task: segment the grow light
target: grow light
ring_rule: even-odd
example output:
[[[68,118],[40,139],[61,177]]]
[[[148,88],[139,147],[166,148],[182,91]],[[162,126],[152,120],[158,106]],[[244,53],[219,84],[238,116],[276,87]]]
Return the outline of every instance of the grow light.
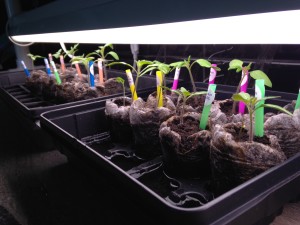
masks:
[[[300,30],[295,27],[295,21],[300,21],[300,10],[285,11],[264,13],[235,16],[207,19],[150,25],[116,28],[74,31],[66,32],[45,33],[26,35],[16,35],[11,37],[18,42],[34,42],[55,43],[59,42],[70,43],[94,43],[139,44],[300,44]]]

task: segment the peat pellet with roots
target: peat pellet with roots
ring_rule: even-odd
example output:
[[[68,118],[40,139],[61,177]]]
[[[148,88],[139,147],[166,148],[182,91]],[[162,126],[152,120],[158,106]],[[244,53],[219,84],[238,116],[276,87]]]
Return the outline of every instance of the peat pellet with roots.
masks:
[[[293,156],[300,152],[300,109],[296,109],[292,116],[290,116],[286,114],[281,113],[277,115],[270,117],[265,123],[265,131],[267,134],[271,134],[276,136],[283,151],[288,158]]]
[[[180,124],[180,116],[173,116],[161,124],[159,135],[162,147],[164,167],[165,172],[170,176],[191,178],[202,177],[209,177],[210,173],[209,152],[210,148],[211,132],[208,130],[200,130],[199,125],[199,119],[201,114],[193,112],[183,114],[183,120]]]
[[[164,97],[164,102],[163,107],[157,107],[157,101],[156,96],[150,94],[146,102],[143,99],[139,98],[132,103],[130,110],[130,122],[133,130],[134,138],[134,147],[136,154],[140,156],[140,157],[149,158],[162,154],[160,145],[159,136],[159,129],[162,122],[163,122],[176,113],[176,108],[172,100],[167,97]]]
[[[248,139],[248,131],[242,127],[242,123],[230,123],[223,126],[217,124],[212,130],[212,137],[210,154],[212,174],[212,188],[216,194],[221,194],[239,185],[274,166],[279,164],[286,160],[286,156],[281,149],[276,136],[272,135],[268,135],[260,138],[258,137],[254,137],[254,141],[250,142]]]
[[[119,98],[110,99],[106,101],[105,113],[108,121],[110,133],[112,140],[116,142],[125,143],[129,143],[133,141],[133,137],[132,130],[130,123],[129,115],[132,99],[128,97],[117,97]]]

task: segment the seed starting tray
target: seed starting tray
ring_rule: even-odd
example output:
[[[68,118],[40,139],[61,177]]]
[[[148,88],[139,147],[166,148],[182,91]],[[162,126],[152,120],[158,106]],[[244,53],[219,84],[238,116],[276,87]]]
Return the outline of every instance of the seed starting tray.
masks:
[[[105,100],[48,112],[41,114],[41,125],[57,142],[57,146],[70,160],[89,168],[96,174],[104,174],[115,184],[132,200],[151,215],[159,215],[161,224],[187,224],[191,225],[202,224],[269,224],[282,209],[284,203],[300,198],[300,153],[295,156],[221,195],[217,197],[209,188],[209,178],[203,177],[196,179],[186,179],[168,176],[164,171],[162,156],[158,156],[147,160],[136,156],[132,145],[123,145],[113,142],[110,138],[108,123],[105,114]],[[274,100],[274,103],[283,105],[295,99],[296,95],[284,93],[282,100]],[[230,87],[223,92],[219,85],[217,98],[223,99],[230,97]],[[207,84],[197,83],[198,88],[207,88]],[[279,95],[281,94],[272,92],[268,95]]]

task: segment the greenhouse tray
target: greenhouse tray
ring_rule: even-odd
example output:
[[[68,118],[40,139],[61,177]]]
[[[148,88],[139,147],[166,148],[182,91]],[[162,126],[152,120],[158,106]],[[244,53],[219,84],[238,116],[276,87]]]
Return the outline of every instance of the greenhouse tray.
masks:
[[[57,142],[57,147],[73,162],[83,165],[95,174],[107,176],[115,184],[132,200],[151,215],[159,215],[154,218],[160,218],[159,223],[164,224],[187,224],[191,225],[202,224],[269,224],[281,211],[284,204],[290,201],[298,199],[300,195],[300,172],[299,168],[300,160],[300,153],[295,156],[221,195],[217,196],[207,188],[208,178],[192,179],[184,179],[176,177],[170,177],[164,173],[162,160],[161,156],[147,160],[137,157],[134,153],[131,145],[121,145],[111,141],[108,129],[108,122],[105,117],[104,102],[95,102],[44,113],[41,116],[41,125]],[[284,105],[294,99],[295,95],[286,93],[285,98],[273,103]],[[228,91],[221,92],[219,87],[218,99],[228,98]],[[273,91],[272,95],[279,95]],[[197,84],[198,88],[203,84]]]
[[[25,84],[25,77],[24,73],[17,72],[13,73],[4,74],[0,75],[1,86],[0,87],[0,97],[14,110],[23,113],[25,117],[34,121],[38,119],[41,113],[55,109],[63,108],[75,105],[84,104],[90,102],[102,100],[122,95],[122,93],[100,97],[90,99],[58,104],[51,101],[44,100],[42,97],[34,94],[29,90],[27,88]],[[156,80],[155,76],[150,76],[146,75],[141,77],[139,83],[138,91],[144,90],[156,87]],[[121,72],[116,70],[108,70],[108,78],[121,77],[127,80],[125,72]],[[127,87],[127,94],[129,93],[129,89]],[[168,84],[172,81],[168,80],[167,82]]]

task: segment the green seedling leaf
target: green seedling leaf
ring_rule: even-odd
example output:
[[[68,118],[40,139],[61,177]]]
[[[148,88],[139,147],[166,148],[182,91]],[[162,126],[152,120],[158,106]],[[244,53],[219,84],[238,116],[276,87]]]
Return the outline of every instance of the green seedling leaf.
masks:
[[[197,92],[191,93],[189,97],[187,98],[190,98],[194,96],[202,95],[207,94],[207,91],[200,91],[202,92]]]
[[[256,104],[260,102],[260,101],[264,101],[270,99],[281,98],[281,96],[268,96],[270,97],[266,97],[256,100],[258,99],[255,99],[255,103],[253,104]]]
[[[120,77],[116,77],[116,80],[117,82],[122,84],[123,86],[125,82],[125,80],[124,79]]]
[[[179,68],[180,68],[186,65],[187,64],[183,61],[178,61],[180,62],[176,62],[169,64],[170,67]]]
[[[170,68],[169,65],[165,64],[162,64],[158,65],[158,71],[159,69],[162,73],[163,71],[163,74],[168,74],[170,72]]]
[[[228,70],[236,70],[236,72],[240,72],[241,71],[243,66],[243,62],[242,61],[237,59],[232,59],[234,60],[230,61]]]
[[[34,61],[39,58],[45,58],[39,55],[34,55],[30,53],[29,53],[26,55],[32,59],[32,61]]]
[[[253,110],[255,111],[260,108],[262,107],[275,109],[282,112],[287,114],[291,116],[293,115],[292,113],[285,109],[279,106],[271,104],[263,104]]]
[[[113,44],[111,43],[107,43],[103,46],[100,47],[99,45],[100,49],[102,47],[105,49],[107,47],[111,48],[112,50],[113,48]]]
[[[116,52],[112,51],[111,51],[107,53],[106,56],[109,55],[111,55],[115,60],[119,60],[119,57]]]
[[[123,62],[112,62],[108,64],[108,66],[119,65],[123,65],[127,66],[131,68],[133,68],[130,64]]]
[[[256,71],[252,71],[251,70],[250,75],[252,78],[257,80],[258,79],[263,79],[264,81],[265,86],[272,87],[272,83],[268,77],[263,71],[259,70],[254,70]]]
[[[139,75],[139,77],[140,77],[149,72],[157,68],[153,67],[151,67],[151,65],[147,66]]]
[[[212,66],[212,68],[213,68],[217,71],[221,71],[221,69],[220,68],[216,66]]]
[[[245,103],[245,104],[249,104],[251,99],[250,95],[247,93],[241,92],[237,94],[233,94],[232,99],[235,101],[241,101]]]
[[[57,60],[59,58],[62,53],[62,49],[60,49],[55,53],[53,54],[53,58],[54,56]]]
[[[181,86],[180,91],[183,95],[185,98],[186,98],[191,95],[191,93],[183,87],[182,88]]]
[[[210,62],[204,59],[200,59],[196,60],[196,61],[199,65],[203,67],[210,68],[212,67]]]
[[[251,68],[252,62],[250,62],[246,67],[246,68],[248,72]]]
[[[145,65],[149,65],[153,63],[152,61],[146,60],[139,60],[135,63],[137,63],[137,67],[140,68],[141,68]]]

